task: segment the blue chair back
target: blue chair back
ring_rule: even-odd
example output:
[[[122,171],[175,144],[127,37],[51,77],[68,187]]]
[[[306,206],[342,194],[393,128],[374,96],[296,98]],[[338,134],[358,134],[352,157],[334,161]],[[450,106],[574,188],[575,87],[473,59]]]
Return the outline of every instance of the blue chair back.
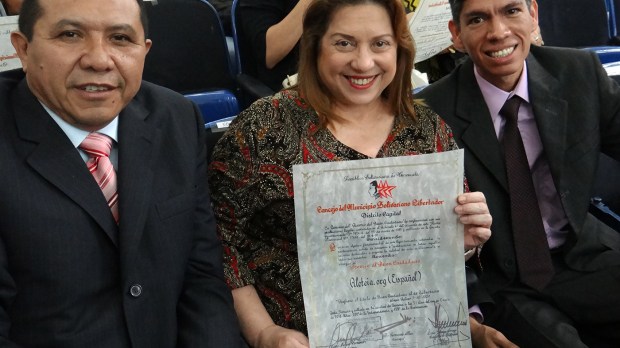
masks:
[[[617,26],[618,24],[618,19],[616,16],[616,3],[620,4],[620,0],[605,0],[605,4],[607,11],[608,15],[609,33],[610,37],[616,37],[618,34]]]
[[[237,115],[240,111],[239,103],[236,96],[231,91],[225,90],[219,90],[215,91],[185,94],[186,97],[194,102],[199,108],[206,124],[212,121],[220,119],[222,116],[227,117]]]
[[[238,4],[239,0],[234,0],[232,5],[231,12],[231,16],[232,32],[235,52],[235,56],[237,68],[239,73],[243,73],[244,71],[241,64],[240,53],[240,47],[238,29],[238,24],[236,23],[237,13]]]

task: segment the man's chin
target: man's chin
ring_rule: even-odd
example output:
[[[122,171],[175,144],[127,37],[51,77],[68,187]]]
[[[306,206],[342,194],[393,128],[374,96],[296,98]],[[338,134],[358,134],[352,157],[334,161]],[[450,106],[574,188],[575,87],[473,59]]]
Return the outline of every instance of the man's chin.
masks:
[[[75,112],[70,117],[71,122],[69,120],[65,119],[74,125],[74,126],[87,131],[91,132],[96,131],[106,126],[116,118],[120,111],[112,110],[101,110],[97,108],[90,108],[86,110],[79,110]]]

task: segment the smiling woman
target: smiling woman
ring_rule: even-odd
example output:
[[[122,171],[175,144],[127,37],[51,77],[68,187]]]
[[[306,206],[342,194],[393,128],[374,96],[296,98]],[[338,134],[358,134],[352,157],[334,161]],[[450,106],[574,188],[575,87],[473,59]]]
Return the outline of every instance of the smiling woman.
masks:
[[[382,102],[390,113],[404,113],[415,117],[411,92],[410,72],[413,68],[414,48],[402,7],[399,3],[390,1],[380,3],[371,1],[359,5],[357,1],[337,1],[332,3],[319,1],[315,4],[314,11],[308,11],[305,16],[301,47],[304,54],[300,55],[299,73],[300,77],[299,90],[318,112],[321,123],[326,123],[327,119],[345,117],[349,110],[338,106],[339,102],[346,103],[342,90],[338,91],[335,87],[334,80],[335,76],[329,77],[325,65],[339,64],[347,69],[346,73],[358,76],[381,77],[381,82],[371,84],[380,92],[366,102],[374,102],[376,107]],[[343,71],[331,71],[334,75],[343,76]],[[321,16],[329,16],[328,22]]]
[[[298,85],[256,102],[238,116],[216,146],[210,170],[210,184],[218,224],[225,250],[225,275],[233,291],[237,313],[246,339],[254,347],[269,347],[287,342],[286,347],[308,347],[307,332],[296,245],[292,168],[295,164],[401,156],[447,151],[457,148],[450,130],[440,117],[428,108],[414,101],[410,77],[413,66],[414,49],[401,0],[315,0],[308,9],[304,18],[301,43]],[[462,196],[456,216],[470,220],[471,226],[466,226],[466,250],[475,247],[474,240],[485,241],[489,238],[491,219],[482,193],[467,193]]]
[[[375,156],[391,129],[395,110],[382,95],[386,89],[395,79],[398,44],[387,13],[379,6],[371,4],[357,6],[351,9],[336,11],[332,19],[332,23],[321,39],[317,64],[318,77],[321,82],[317,90],[328,96],[330,100],[329,109],[318,113],[331,120],[325,124],[340,141],[371,157]],[[311,90],[305,83],[305,74],[300,75],[302,92],[307,89],[310,103],[313,103]],[[350,121],[364,127],[358,127],[353,135],[347,125]],[[364,132],[364,136],[357,134],[360,130]]]

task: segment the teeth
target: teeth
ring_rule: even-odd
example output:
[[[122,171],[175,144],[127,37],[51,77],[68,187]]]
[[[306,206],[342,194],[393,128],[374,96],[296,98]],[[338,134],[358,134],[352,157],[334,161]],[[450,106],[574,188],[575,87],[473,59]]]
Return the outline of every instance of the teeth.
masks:
[[[513,52],[514,51],[514,47],[510,47],[499,51],[493,52],[490,53],[491,56],[495,58],[502,58],[507,56]]]
[[[365,85],[369,83],[374,78],[364,78],[360,79],[350,78],[351,82],[356,85]]]
[[[107,87],[99,86],[95,86],[89,85],[84,88],[85,91],[90,92],[103,91],[107,90]]]

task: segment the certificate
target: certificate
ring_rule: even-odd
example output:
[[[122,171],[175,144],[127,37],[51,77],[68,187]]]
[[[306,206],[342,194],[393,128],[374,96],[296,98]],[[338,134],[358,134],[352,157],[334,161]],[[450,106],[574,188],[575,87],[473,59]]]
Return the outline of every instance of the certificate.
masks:
[[[452,45],[451,34],[448,28],[448,23],[452,18],[450,6],[448,0],[421,0],[416,8],[412,17],[409,22],[409,28],[415,43],[416,52],[415,61],[416,63],[427,59],[439,53]]]
[[[471,347],[466,294],[463,253],[463,228],[454,212],[457,196],[463,191],[463,150],[425,155],[297,165],[293,169],[298,252],[305,310],[311,347],[400,348],[447,347]]]
[[[18,29],[18,16],[9,16],[7,17],[0,17],[0,71],[3,71],[20,68],[21,67],[21,63],[13,46],[10,40],[10,33]]]

